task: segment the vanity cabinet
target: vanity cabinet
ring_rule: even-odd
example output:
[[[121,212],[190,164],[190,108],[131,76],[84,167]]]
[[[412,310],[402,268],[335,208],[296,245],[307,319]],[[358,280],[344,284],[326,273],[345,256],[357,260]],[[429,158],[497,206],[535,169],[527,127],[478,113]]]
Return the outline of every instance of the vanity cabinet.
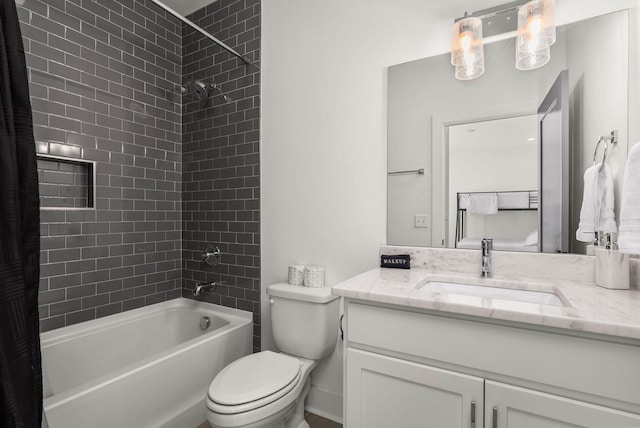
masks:
[[[480,318],[464,317],[346,299],[344,425],[349,428],[415,427],[438,428],[468,427],[487,428],[640,427],[640,344],[630,341],[566,334],[561,331],[529,328],[525,325],[487,322]]]
[[[443,427],[452,428],[482,426],[482,415],[483,379],[356,349],[347,350],[346,389],[347,417],[345,426],[350,428],[429,427]]]
[[[487,380],[485,384],[485,427],[516,428],[564,428],[587,427],[640,427],[640,416],[554,395],[517,387]]]

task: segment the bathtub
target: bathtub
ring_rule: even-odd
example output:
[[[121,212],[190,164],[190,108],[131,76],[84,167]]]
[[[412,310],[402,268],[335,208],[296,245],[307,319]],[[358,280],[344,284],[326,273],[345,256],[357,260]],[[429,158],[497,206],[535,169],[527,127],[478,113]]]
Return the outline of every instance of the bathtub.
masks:
[[[229,363],[251,352],[252,332],[252,313],[180,298],[47,332],[41,334],[45,418],[50,428],[115,428],[194,428],[206,419],[204,399],[208,386],[216,374]],[[200,324],[205,315],[211,324],[203,331]]]

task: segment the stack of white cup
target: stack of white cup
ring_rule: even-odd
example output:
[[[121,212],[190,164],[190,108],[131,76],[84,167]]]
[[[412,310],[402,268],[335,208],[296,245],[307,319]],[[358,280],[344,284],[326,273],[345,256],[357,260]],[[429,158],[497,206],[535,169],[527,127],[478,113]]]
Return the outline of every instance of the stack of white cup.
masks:
[[[321,266],[306,266],[304,273],[304,285],[308,287],[315,288],[319,288],[324,286],[324,268]]]
[[[303,285],[304,277],[305,265],[289,265],[288,270],[288,283],[294,285]]]
[[[324,268],[320,266],[289,265],[288,270],[288,283],[294,285],[302,285],[307,287],[316,288],[324,287]]]

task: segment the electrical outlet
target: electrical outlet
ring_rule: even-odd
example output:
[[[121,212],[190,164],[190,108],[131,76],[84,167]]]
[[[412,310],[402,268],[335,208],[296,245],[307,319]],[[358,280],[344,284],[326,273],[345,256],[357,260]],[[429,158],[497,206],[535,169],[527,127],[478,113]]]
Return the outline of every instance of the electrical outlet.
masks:
[[[417,228],[428,228],[428,215],[424,214],[416,214],[414,218],[414,227]]]

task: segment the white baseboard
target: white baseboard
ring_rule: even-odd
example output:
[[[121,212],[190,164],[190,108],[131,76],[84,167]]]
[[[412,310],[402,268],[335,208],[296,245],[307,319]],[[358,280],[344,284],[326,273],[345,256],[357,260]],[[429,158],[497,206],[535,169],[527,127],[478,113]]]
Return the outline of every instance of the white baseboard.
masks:
[[[342,416],[343,412],[343,397],[339,394],[319,388],[313,385],[312,384],[305,405],[305,410],[332,421],[342,424],[343,420]]]

